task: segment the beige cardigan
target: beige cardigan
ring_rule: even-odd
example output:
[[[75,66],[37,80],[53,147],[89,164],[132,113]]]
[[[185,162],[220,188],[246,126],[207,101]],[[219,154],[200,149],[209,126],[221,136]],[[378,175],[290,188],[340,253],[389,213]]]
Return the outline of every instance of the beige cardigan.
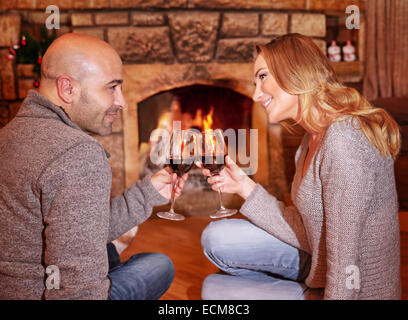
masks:
[[[281,240],[310,254],[312,259],[310,272],[305,281],[310,288],[324,288],[324,299],[401,299],[400,274],[400,240],[397,197],[392,156],[382,157],[376,148],[372,146],[358,126],[349,119],[333,123],[326,131],[307,171],[302,179],[301,174],[307,150],[309,135],[306,134],[295,156],[296,170],[290,195],[295,206],[287,206],[268,193],[258,184],[241,208],[241,212],[255,224]],[[351,282],[352,277],[360,281]]]

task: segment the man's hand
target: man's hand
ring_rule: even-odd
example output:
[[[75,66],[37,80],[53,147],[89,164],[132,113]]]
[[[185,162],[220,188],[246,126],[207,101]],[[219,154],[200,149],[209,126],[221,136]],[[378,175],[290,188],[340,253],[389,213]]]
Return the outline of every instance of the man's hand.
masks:
[[[151,183],[160,194],[165,198],[170,199],[171,195],[171,191],[172,187],[176,181],[177,177],[177,173],[172,173],[169,168],[164,168],[154,174],[151,178]],[[183,176],[178,178],[177,188],[175,190],[175,197],[177,197],[181,194],[184,184],[188,177],[188,174],[184,174]]]

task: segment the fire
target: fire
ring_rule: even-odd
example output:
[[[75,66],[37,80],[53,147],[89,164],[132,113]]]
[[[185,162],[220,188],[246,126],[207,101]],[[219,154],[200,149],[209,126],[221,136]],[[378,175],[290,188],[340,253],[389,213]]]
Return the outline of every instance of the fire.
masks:
[[[213,107],[212,105],[209,113],[203,121],[203,129],[205,130],[212,129],[213,119],[212,117],[213,113]]]
[[[163,128],[170,132],[172,128],[173,121],[181,121],[183,130],[190,129],[188,128],[194,127],[198,128],[203,131],[212,129],[213,123],[213,119],[214,109],[211,105],[209,113],[203,116],[203,112],[201,109],[197,109],[194,119],[190,116],[192,115],[188,113],[179,114],[178,108],[172,107],[171,111],[164,112],[159,116],[157,128]]]
[[[170,112],[163,112],[160,116],[158,122],[157,128],[161,128],[165,129],[170,132],[172,129],[172,118]]]
[[[210,111],[206,116],[204,120],[203,121],[203,126],[202,126],[205,132],[208,130],[211,130],[212,132],[213,120],[213,114],[214,110],[213,106],[211,106]],[[206,151],[215,150],[216,150],[216,145],[217,143],[214,135],[205,135],[206,147],[210,149]]]
[[[207,130],[212,128],[213,124],[213,118],[214,108],[211,106],[209,113],[204,116],[203,117],[203,113],[202,109],[197,109],[194,119],[193,119],[186,117],[183,119],[185,127],[188,128],[193,127],[200,128],[200,130]],[[188,115],[190,114],[185,114]]]
[[[193,118],[190,122],[190,127],[194,126],[200,128],[202,128],[203,119],[202,118],[202,110],[200,109],[199,108],[196,112],[194,119]]]
[[[212,130],[213,125],[213,121],[214,107],[212,106],[211,105],[209,113],[203,116],[203,112],[202,109],[197,109],[194,119],[190,119],[189,123],[192,125],[186,127],[194,127],[199,129],[200,130],[204,131],[208,130]],[[205,138],[205,143],[207,146],[207,148],[214,149],[216,144],[214,137],[210,135],[206,135]]]

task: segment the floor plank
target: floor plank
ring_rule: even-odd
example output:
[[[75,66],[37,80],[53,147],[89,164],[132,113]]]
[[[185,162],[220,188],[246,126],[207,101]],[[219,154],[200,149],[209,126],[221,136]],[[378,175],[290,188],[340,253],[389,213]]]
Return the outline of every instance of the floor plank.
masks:
[[[213,220],[206,216],[196,216],[194,217],[189,217],[183,221],[172,221],[156,218],[152,218],[140,225],[137,233],[131,244],[121,255],[121,261],[126,260],[134,254],[142,252],[160,252],[169,256],[175,265],[175,278],[170,288],[161,298],[161,300],[201,300],[201,285],[206,276],[219,270],[209,262],[202,252],[200,241],[201,234],[205,227]],[[401,233],[401,263],[402,293],[402,299],[408,300],[408,233],[404,229]],[[241,215],[236,215],[229,218],[245,218]]]

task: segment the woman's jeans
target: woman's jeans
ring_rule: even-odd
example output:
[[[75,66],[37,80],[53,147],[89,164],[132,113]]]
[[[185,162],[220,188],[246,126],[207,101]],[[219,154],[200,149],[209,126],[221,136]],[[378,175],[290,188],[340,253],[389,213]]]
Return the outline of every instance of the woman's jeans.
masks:
[[[283,299],[287,300],[310,299],[319,299],[323,290],[309,288],[302,282],[308,275],[310,268],[310,255],[281,241],[244,219],[223,219],[209,224],[203,232],[201,241],[204,252],[208,259],[222,271],[208,276],[204,281],[202,288],[202,300],[274,300]]]
[[[120,264],[119,256],[113,244],[109,243],[107,247],[109,262],[109,271],[108,276],[111,280],[112,284],[108,299],[111,300],[155,300],[159,298],[165,293],[172,283],[174,276],[174,266],[172,262],[166,255],[158,253],[143,253],[134,255],[126,262]]]

